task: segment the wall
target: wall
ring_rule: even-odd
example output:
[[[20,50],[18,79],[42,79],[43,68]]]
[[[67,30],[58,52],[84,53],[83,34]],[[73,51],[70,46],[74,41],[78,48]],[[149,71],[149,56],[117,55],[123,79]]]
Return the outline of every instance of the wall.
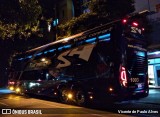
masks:
[[[134,12],[139,12],[145,10],[153,11],[149,16],[148,14],[148,18],[149,20],[151,25],[151,29],[152,33],[148,36],[149,38],[149,40],[151,48],[149,47],[150,49],[154,49],[151,47],[156,47],[152,45],[155,45],[160,44],[160,7],[159,5],[159,9],[155,9],[158,8],[155,6],[159,4],[160,6],[160,0],[135,0],[135,7],[136,11]]]

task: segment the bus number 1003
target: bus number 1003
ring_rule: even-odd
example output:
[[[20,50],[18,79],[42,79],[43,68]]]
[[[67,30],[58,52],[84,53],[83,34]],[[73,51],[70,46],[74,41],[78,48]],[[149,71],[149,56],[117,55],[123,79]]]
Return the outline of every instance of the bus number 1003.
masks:
[[[130,78],[131,82],[139,82],[139,78],[131,78],[131,80]]]

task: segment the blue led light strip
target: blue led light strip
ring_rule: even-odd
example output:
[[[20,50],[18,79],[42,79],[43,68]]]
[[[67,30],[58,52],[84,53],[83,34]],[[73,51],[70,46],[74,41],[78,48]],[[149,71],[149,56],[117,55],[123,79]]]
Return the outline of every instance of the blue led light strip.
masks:
[[[104,40],[102,39],[106,40],[110,40],[110,34],[103,34],[105,35],[98,36],[99,41],[100,40]]]
[[[32,55],[31,55],[26,58],[32,58]]]
[[[57,49],[52,49],[47,52],[53,52]]]
[[[64,47],[59,47],[58,50],[62,50],[63,48]]]
[[[42,53],[38,53],[38,54],[35,55],[37,56],[42,55]]]
[[[17,59],[19,60],[23,60],[25,58],[19,58],[21,59]]]
[[[50,49],[52,50],[45,51],[44,54],[47,54],[49,52],[53,52],[57,49]]]
[[[84,41],[88,43],[95,42],[96,38],[95,37],[93,38],[91,38]]]
[[[69,45],[65,45],[64,48],[71,48],[71,44]]]

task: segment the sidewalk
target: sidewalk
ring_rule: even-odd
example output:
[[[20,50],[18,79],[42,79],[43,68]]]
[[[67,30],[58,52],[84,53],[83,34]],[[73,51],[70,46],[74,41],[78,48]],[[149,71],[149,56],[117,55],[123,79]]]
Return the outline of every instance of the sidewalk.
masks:
[[[152,88],[154,89],[149,89],[149,94],[160,94],[160,89],[158,89]]]

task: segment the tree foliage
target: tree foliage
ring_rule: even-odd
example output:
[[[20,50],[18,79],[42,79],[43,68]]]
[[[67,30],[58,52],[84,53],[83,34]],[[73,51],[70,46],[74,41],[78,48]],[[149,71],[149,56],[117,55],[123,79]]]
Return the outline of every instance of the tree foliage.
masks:
[[[134,10],[134,0],[91,0],[91,2],[88,2],[88,6],[90,10],[90,13],[83,14],[78,17],[74,18],[76,17],[73,18],[69,21],[64,24],[59,25],[59,29],[67,33],[63,33],[59,35],[61,36],[66,35],[70,35],[81,32],[82,31],[89,29],[87,28],[92,28],[98,25],[103,25],[101,24],[106,23],[115,19],[123,17],[128,14],[133,12]]]
[[[41,8],[39,4],[38,5],[38,0],[9,0],[11,1],[5,0],[1,0],[0,3],[1,1],[0,7],[1,5],[0,12],[0,38],[3,39],[11,38],[14,39],[14,36],[18,34],[19,36],[19,38],[26,37],[28,37],[32,34],[30,33],[34,33],[38,31],[38,24],[37,20],[39,16],[41,13]]]
[[[65,36],[63,35],[67,36],[71,36],[70,35],[84,31],[84,26],[86,30],[87,29],[88,29],[92,27],[93,26],[91,26],[93,22],[95,23],[97,15],[96,13],[85,13],[87,14],[83,14],[78,17],[75,17],[70,20],[64,24],[59,25],[58,27],[60,34],[58,35]],[[88,27],[85,27],[86,26]]]
[[[134,5],[134,0],[92,0],[92,2],[90,2],[89,7],[91,11],[91,12],[95,12],[95,13],[99,14],[99,16],[114,18],[119,18],[124,16],[129,13],[131,13],[135,10]]]
[[[38,32],[38,17],[41,13],[41,8],[39,4],[38,5],[38,0],[0,0],[0,53],[4,53],[2,54],[4,55],[0,56],[0,71],[1,81],[0,86],[5,85],[3,84],[7,83],[6,71],[9,64],[10,58],[10,56],[14,53],[18,51],[21,52],[28,48],[31,44],[27,39],[26,41],[27,38],[32,37],[34,38],[34,34]],[[37,39],[34,39],[33,43]]]

